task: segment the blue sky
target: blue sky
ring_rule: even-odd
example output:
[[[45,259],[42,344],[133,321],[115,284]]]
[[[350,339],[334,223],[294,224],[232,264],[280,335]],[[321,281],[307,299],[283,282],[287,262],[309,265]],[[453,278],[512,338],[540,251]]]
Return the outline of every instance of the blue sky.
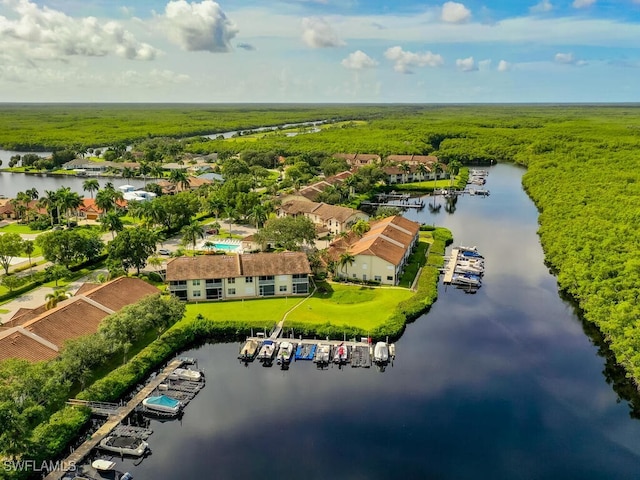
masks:
[[[424,103],[579,102],[640,102],[640,0],[510,0],[417,2],[408,0],[231,0],[227,1],[85,0],[0,0],[0,102],[417,102]]]

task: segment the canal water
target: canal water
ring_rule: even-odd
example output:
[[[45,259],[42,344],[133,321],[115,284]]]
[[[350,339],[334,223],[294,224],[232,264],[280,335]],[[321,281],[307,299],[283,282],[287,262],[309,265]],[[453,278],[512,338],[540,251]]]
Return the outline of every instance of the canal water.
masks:
[[[208,344],[184,353],[197,359],[207,376],[207,387],[188,405],[181,421],[152,422],[151,455],[137,466],[130,460],[116,460],[138,480],[165,479],[243,479],[247,478],[362,479],[536,479],[559,478],[602,479],[637,478],[640,470],[640,423],[630,417],[629,403],[620,400],[603,374],[605,363],[570,304],[559,298],[555,279],[547,270],[537,235],[537,212],[521,187],[522,169],[507,164],[492,167],[486,187],[491,191],[490,197],[460,197],[455,213],[422,211],[406,213],[414,220],[448,226],[459,244],[476,245],[487,261],[483,286],[474,296],[452,287],[440,286],[439,297],[430,312],[409,325],[397,343],[397,360],[382,373],[376,369],[330,368],[320,372],[311,363],[294,362],[288,372],[254,363],[245,368],[236,359],[240,344]]]

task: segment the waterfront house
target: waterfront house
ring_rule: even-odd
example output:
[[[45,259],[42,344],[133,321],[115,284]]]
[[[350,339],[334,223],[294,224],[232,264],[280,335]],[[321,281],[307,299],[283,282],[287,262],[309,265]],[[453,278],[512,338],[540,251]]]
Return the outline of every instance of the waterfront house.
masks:
[[[325,234],[338,235],[349,230],[352,225],[359,220],[368,220],[368,215],[358,210],[346,207],[302,200],[284,200],[282,204],[278,207],[276,212],[278,217],[284,217],[289,216],[294,217],[301,216],[305,216],[311,220],[316,225],[319,232],[325,231]]]
[[[329,257],[338,263],[342,255],[347,252],[353,256],[353,263],[338,266],[338,276],[355,280],[378,282],[382,284],[395,285],[399,282],[401,275],[409,257],[419,240],[419,229],[420,225],[401,216],[393,216],[370,223],[370,230],[360,237],[352,232],[346,236],[335,239],[329,247]]]
[[[262,253],[231,255],[210,255],[191,257],[178,257],[167,262],[166,278],[169,284],[169,289],[172,294],[184,301],[215,300],[302,295],[309,293],[309,275],[311,271],[306,254],[299,252],[282,252],[280,253]]]
[[[379,155],[375,154],[347,153],[337,153],[333,155],[333,158],[344,159],[350,167],[354,168],[358,168],[362,166],[371,165],[380,163],[381,159]]]

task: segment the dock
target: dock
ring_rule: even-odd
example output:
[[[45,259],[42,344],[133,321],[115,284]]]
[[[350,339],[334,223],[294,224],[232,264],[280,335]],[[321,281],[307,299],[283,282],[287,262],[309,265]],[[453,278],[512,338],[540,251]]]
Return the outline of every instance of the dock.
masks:
[[[91,451],[98,446],[101,440],[110,434],[132,411],[162,383],[163,383],[170,374],[184,363],[182,359],[175,359],[166,366],[161,373],[154,378],[146,385],[126,404],[120,407],[117,412],[110,415],[105,423],[86,441],[66,458],[64,460],[62,464],[67,465],[76,464],[80,464]],[[44,480],[59,480],[66,475],[66,471],[55,471],[48,474]]]
[[[409,209],[414,208],[419,209],[423,209],[425,205],[424,201],[418,200],[413,202],[407,203],[383,202],[377,202],[363,201],[360,206],[379,207],[381,206],[386,207],[392,207],[402,209]]]
[[[459,249],[453,247],[450,258],[446,265],[444,270],[444,274],[443,283],[448,284],[452,284],[453,276],[455,272],[455,268],[459,253]]]

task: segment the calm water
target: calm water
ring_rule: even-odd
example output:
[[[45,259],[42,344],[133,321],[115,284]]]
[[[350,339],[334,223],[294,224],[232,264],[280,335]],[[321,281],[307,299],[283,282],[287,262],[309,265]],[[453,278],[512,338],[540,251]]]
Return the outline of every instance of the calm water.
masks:
[[[462,197],[453,216],[442,211],[434,220],[453,230],[457,243],[477,245],[486,258],[487,268],[484,285],[475,296],[449,287],[440,289],[440,296],[430,313],[411,324],[397,344],[397,361],[383,373],[373,369],[332,368],[320,372],[310,363],[296,362],[287,372],[254,364],[243,368],[236,359],[239,344],[210,344],[186,353],[197,358],[207,375],[207,386],[188,406],[180,422],[151,422],[155,432],[149,440],[153,453],[137,467],[129,460],[120,463],[138,479],[243,479],[247,478],[362,479],[421,479],[638,478],[640,470],[640,424],[629,417],[629,404],[620,402],[603,375],[604,360],[584,332],[571,306],[559,298],[554,277],[547,273],[537,235],[537,211],[520,188],[521,169],[502,164],[492,169],[487,184],[491,197]],[[432,223],[428,210],[407,214],[411,218]]]

